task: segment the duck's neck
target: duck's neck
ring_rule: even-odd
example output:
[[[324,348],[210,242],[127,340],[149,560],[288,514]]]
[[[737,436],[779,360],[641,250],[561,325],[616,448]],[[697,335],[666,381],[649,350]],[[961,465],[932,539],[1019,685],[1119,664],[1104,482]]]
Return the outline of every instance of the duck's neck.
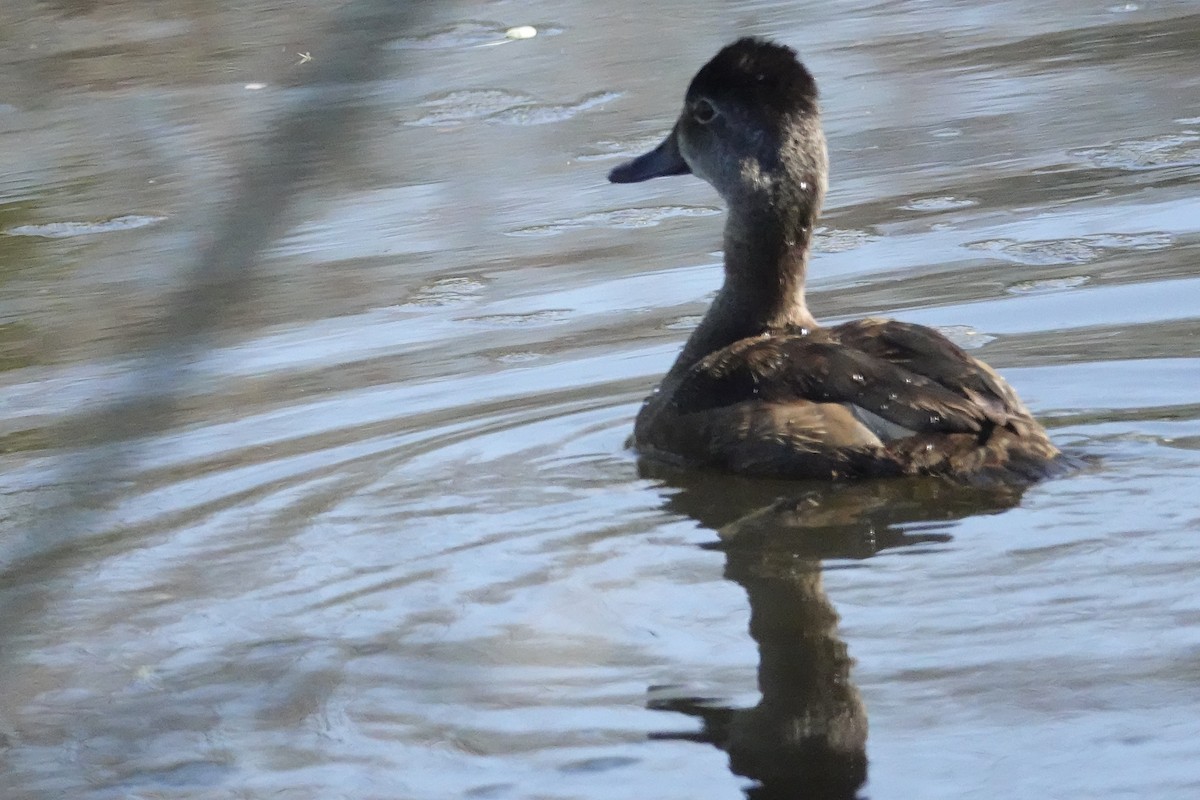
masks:
[[[800,204],[765,198],[731,203],[724,235],[725,281],[707,313],[686,344],[671,372],[684,372],[703,357],[738,340],[787,328],[814,329],[817,325],[805,302],[805,283],[809,250],[816,215],[811,202]]]
[[[754,332],[763,332],[792,326],[813,328],[816,324],[806,305],[805,284],[815,214],[807,206],[782,208],[779,202],[764,202],[752,206],[745,204],[732,207],[724,231],[725,280],[716,300],[727,305],[727,315],[737,317]]]

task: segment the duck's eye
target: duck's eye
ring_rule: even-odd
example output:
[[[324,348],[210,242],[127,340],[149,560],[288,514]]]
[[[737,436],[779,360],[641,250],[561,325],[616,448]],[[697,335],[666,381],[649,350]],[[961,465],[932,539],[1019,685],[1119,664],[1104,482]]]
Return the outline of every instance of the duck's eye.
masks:
[[[705,99],[698,99],[692,104],[691,113],[694,120],[702,125],[706,125],[714,120],[717,115],[717,111],[711,103]]]

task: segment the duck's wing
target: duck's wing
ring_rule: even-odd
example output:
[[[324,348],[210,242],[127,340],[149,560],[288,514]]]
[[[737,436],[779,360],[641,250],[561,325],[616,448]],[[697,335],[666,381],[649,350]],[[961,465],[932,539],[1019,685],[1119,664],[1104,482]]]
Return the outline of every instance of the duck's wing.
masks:
[[[931,380],[955,394],[986,410],[990,418],[999,424],[1006,424],[1013,419],[1029,417],[1029,413],[1006,381],[984,363],[972,357],[938,331],[921,325],[876,318],[867,318],[846,323],[829,329],[830,336],[846,346],[875,357]]]
[[[967,364],[943,365],[932,346],[941,344],[932,338],[926,344],[917,331],[904,338],[901,331],[889,332],[899,342],[888,345],[863,328],[831,328],[804,335],[774,335],[741,340],[699,361],[672,392],[678,413],[703,411],[747,401],[781,404],[800,402],[844,404],[884,441],[918,433],[970,433],[985,437],[995,426],[1005,424],[1010,414],[1003,398],[987,387],[988,376],[973,378]],[[978,363],[941,336],[953,359],[956,353],[973,364]]]

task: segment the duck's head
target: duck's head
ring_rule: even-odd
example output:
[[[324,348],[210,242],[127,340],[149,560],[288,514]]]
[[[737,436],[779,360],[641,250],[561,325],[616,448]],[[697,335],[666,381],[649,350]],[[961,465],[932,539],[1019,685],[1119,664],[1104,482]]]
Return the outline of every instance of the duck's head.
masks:
[[[682,112],[670,134],[657,148],[610,171],[609,180],[616,183],[638,182],[657,177],[692,173],[710,183],[733,206],[758,199],[772,206],[803,207],[812,215],[818,211],[826,184],[827,162],[825,143],[820,124],[815,81],[791,48],[761,39],[745,37],[725,47],[697,73],[688,88]]]

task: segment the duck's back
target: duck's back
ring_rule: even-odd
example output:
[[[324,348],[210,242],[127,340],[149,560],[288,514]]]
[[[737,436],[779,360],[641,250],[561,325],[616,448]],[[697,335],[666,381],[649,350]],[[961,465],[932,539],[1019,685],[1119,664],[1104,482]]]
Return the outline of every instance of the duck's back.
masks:
[[[1002,377],[937,332],[919,325],[876,319],[867,319],[810,331],[777,331],[737,341],[705,356],[685,370],[675,371],[646,403],[638,417],[634,439],[639,450],[650,456],[748,474],[795,478],[829,478],[936,474],[963,480],[1036,479],[1050,472],[1060,454]]]

